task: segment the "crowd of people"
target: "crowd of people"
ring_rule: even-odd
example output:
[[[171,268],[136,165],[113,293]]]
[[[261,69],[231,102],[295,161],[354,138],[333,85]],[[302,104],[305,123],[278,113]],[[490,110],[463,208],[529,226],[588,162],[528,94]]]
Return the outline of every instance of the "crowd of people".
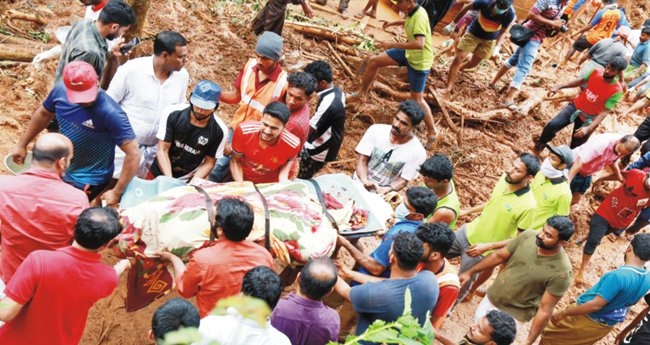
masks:
[[[327,61],[313,61],[301,71],[287,72],[283,66],[283,24],[287,3],[300,4],[308,18],[314,14],[306,0],[269,0],[251,24],[257,38],[255,51],[228,88],[209,80],[197,81],[186,98],[191,76],[184,67],[190,53],[187,39],[177,31],[160,31],[153,39],[153,54],[119,63],[119,57],[125,55],[123,35],[136,21],[135,13],[123,0],[79,0],[87,7],[86,18],[74,24],[63,43],[52,90],[33,114],[12,154],[15,164],[24,164],[31,145],[31,168],[16,176],[0,175],[0,322],[0,344],[74,344],[80,342],[90,307],[113,292],[131,264],[126,258],[111,267],[103,264],[100,253],[123,229],[115,209],[133,177],[150,180],[162,175],[192,184],[203,181],[269,183],[311,178],[337,157],[345,134],[346,102],[362,102],[382,66],[406,66],[412,99],[399,103],[389,124],[372,124],[357,144],[354,177],[367,191],[383,195],[400,192],[404,200],[395,208],[394,223],[369,254],[357,239],[338,235],[337,245],[355,261],[353,268],[327,257],[312,259],[300,269],[295,290],[283,296],[283,281],[275,271],[271,252],[248,238],[255,218],[251,206],[236,197],[226,197],[213,206],[218,241],[194,252],[188,263],[169,250],[156,253],[172,269],[175,288],[182,297],[168,300],[152,316],[150,339],[162,345],[167,334],[181,328],[196,327],[202,338],[197,344],[269,344],[320,345],[352,333],[361,335],[376,321],[392,322],[409,309],[422,327],[430,323],[440,344],[513,344],[518,333],[524,344],[594,344],[609,334],[643,296],[650,304],[650,274],[644,266],[650,258],[650,235],[640,231],[650,223],[650,112],[650,20],[634,31],[614,0],[606,0],[585,28],[573,28],[587,0],[537,0],[522,25],[531,35],[503,64],[491,82],[492,88],[513,68],[517,69],[509,86],[504,86],[504,107],[516,108],[515,96],[529,74],[544,40],[572,29],[580,35],[558,68],[565,68],[574,54],[588,50],[576,63],[586,65],[574,80],[552,87],[550,94],[566,88],[579,88],[579,94],[545,125],[527,152],[518,153],[494,185],[489,200],[472,208],[461,202],[454,179],[454,164],[448,156],[426,150],[438,139],[432,112],[423,95],[433,63],[433,30],[452,2],[397,0],[395,7],[405,15],[404,21],[386,23],[384,27],[404,25],[406,42],[377,42],[376,46],[387,51],[370,58],[357,92],[343,93]],[[455,53],[441,97],[451,97],[457,74],[495,55],[517,18],[512,0],[465,0],[459,14],[443,31],[455,35]],[[564,308],[556,307],[572,284],[585,284],[590,260],[605,235],[629,241],[623,265],[604,274],[599,281]],[[620,182],[592,213],[579,268],[575,276],[565,248],[577,236],[571,210],[591,187],[610,181]],[[230,307],[224,315],[210,315],[219,301],[236,294],[260,298],[273,312],[263,325]],[[625,113],[649,114],[635,133],[599,133],[595,131],[622,101],[633,103]],[[480,297],[474,320],[461,340],[439,331],[456,304]],[[616,345],[650,343],[650,306],[616,337]],[[222,102],[236,107],[228,125],[216,112]],[[569,143],[550,145],[558,132],[573,124]],[[370,0],[359,16],[375,15],[377,0]],[[427,128],[425,140],[418,138],[416,129],[423,121]],[[348,1],[341,0],[339,11],[346,12]],[[641,149],[640,158],[631,163],[630,157]],[[471,214],[478,214],[471,222],[461,222]],[[196,297],[196,306],[183,298]],[[342,299],[340,313],[333,308]]]

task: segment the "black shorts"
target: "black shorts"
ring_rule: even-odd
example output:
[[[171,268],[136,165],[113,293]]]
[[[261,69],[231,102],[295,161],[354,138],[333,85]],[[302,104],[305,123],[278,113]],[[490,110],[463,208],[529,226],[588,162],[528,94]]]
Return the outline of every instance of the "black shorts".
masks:
[[[589,232],[587,238],[586,243],[583,249],[583,253],[589,255],[593,255],[597,247],[600,243],[603,237],[612,232],[619,234],[621,233],[623,229],[616,229],[611,227],[606,219],[599,215],[594,213],[590,221],[589,226]]]
[[[587,36],[583,35],[574,42],[573,47],[575,50],[581,52],[592,47],[593,45],[587,41],[586,37]]]

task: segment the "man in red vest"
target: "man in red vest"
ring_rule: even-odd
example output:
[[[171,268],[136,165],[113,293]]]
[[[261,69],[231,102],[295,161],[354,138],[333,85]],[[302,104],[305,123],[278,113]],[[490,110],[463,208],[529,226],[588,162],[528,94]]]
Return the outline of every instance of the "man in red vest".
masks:
[[[540,137],[535,144],[534,152],[538,155],[542,151],[546,144],[552,140],[558,132],[573,122],[574,123],[572,139],[570,145],[571,149],[577,147],[586,142],[595,129],[615,107],[622,98],[623,94],[623,86],[618,77],[619,73],[625,70],[627,66],[627,62],[625,58],[618,56],[611,59],[604,70],[595,69],[588,73],[582,78],[557,86],[551,90],[550,94],[555,93],[561,89],[582,86],[586,81],[586,86],[582,92],[550,121],[545,126]]]

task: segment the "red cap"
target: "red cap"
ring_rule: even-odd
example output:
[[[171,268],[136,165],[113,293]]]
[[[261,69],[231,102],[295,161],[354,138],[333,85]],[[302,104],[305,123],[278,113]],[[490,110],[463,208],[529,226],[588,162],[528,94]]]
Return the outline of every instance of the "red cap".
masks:
[[[63,72],[63,79],[66,90],[66,94],[69,102],[74,103],[87,103],[94,102],[99,92],[98,85],[98,77],[96,71],[89,63],[82,61],[74,61],[65,65]]]

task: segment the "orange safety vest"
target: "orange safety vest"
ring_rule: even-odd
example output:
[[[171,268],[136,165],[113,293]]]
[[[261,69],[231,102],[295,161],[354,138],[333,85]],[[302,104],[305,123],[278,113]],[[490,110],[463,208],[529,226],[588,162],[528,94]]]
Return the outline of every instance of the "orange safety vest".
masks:
[[[270,80],[259,89],[255,91],[255,85],[256,75],[253,68],[257,65],[257,59],[252,58],[248,61],[244,67],[244,71],[242,76],[240,89],[241,97],[240,105],[233,116],[231,127],[236,128],[241,122],[248,121],[260,121],[263,113],[263,109],[270,103],[280,100],[284,97],[288,85],[286,72],[283,69],[275,82]]]

